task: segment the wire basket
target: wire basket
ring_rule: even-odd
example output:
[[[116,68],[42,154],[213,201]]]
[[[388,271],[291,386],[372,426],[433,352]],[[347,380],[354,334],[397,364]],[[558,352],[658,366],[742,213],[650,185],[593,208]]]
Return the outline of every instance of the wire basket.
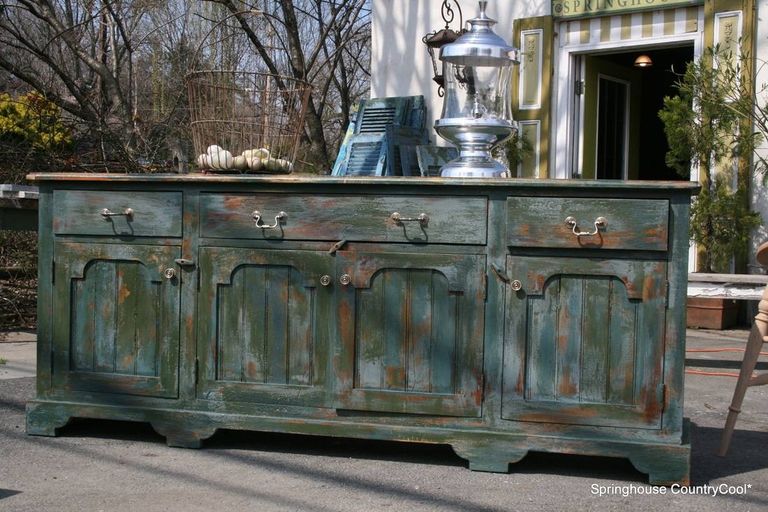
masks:
[[[303,129],[306,110],[311,88],[308,83],[292,78],[268,73],[237,71],[194,71],[186,75],[189,97],[192,135],[198,166],[203,172],[240,173],[289,173],[294,170],[299,142]]]

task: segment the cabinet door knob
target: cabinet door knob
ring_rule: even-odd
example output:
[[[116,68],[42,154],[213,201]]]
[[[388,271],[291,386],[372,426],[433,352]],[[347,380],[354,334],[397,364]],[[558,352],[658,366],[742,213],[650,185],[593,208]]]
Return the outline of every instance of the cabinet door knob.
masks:
[[[348,274],[342,274],[340,277],[340,283],[344,286],[346,286],[350,284],[351,282],[351,276]]]
[[[522,282],[519,280],[514,280],[511,282],[511,286],[514,291],[520,291],[523,287]]]
[[[330,275],[324,275],[320,278],[320,282],[322,286],[326,286],[326,287],[330,285],[332,280]]]
[[[169,280],[173,279],[176,275],[176,270],[173,268],[166,268],[163,274],[165,278]]]

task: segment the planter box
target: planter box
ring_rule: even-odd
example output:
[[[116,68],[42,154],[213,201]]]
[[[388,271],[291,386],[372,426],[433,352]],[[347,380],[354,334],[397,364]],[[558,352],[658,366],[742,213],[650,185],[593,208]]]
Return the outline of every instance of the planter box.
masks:
[[[718,330],[726,329],[735,325],[738,320],[738,303],[732,299],[710,298],[687,298],[687,328],[698,328]]]

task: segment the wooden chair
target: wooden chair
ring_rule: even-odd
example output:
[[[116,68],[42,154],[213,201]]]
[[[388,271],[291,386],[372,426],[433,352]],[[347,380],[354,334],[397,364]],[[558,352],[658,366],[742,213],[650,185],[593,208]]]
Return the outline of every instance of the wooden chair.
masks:
[[[768,384],[768,373],[752,377],[763,345],[768,342],[768,286],[766,286],[759,305],[747,343],[741,368],[722,436],[719,455],[723,457],[727,454],[738,414],[740,413],[743,400],[748,387]],[[765,267],[768,267],[768,241],[759,247],[756,256],[757,262]]]
[[[375,98],[361,101],[354,119],[351,120],[332,171],[332,176],[375,176],[392,175],[396,176],[409,175],[417,168],[415,161],[415,144],[428,142],[428,134],[425,129],[426,115],[426,108],[423,96]]]

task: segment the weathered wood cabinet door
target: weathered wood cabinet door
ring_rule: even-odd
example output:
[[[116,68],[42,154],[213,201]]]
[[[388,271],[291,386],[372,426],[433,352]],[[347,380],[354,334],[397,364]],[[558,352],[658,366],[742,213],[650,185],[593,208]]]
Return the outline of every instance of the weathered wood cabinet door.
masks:
[[[341,343],[335,354],[338,396],[337,407],[341,409],[457,416],[480,416],[482,396],[482,359],[484,330],[485,256],[471,255],[372,253],[351,252],[338,254],[337,274],[339,335]]]
[[[56,243],[55,247],[54,316],[54,387],[95,392],[166,397],[176,397],[178,388],[179,328],[179,282],[177,276],[166,277],[165,270],[174,268],[180,250],[176,247],[119,244]]]
[[[664,346],[667,263],[662,261],[576,258],[507,256],[507,273],[515,286],[507,286],[504,353],[503,417],[510,420],[626,427],[659,428],[663,409],[662,364]]]
[[[198,348],[199,367],[198,396],[203,399],[316,406],[322,406],[331,401],[326,380],[328,360],[328,330],[333,319],[329,312],[332,301],[332,259],[324,252],[230,248],[202,248],[200,252],[200,276]]]

